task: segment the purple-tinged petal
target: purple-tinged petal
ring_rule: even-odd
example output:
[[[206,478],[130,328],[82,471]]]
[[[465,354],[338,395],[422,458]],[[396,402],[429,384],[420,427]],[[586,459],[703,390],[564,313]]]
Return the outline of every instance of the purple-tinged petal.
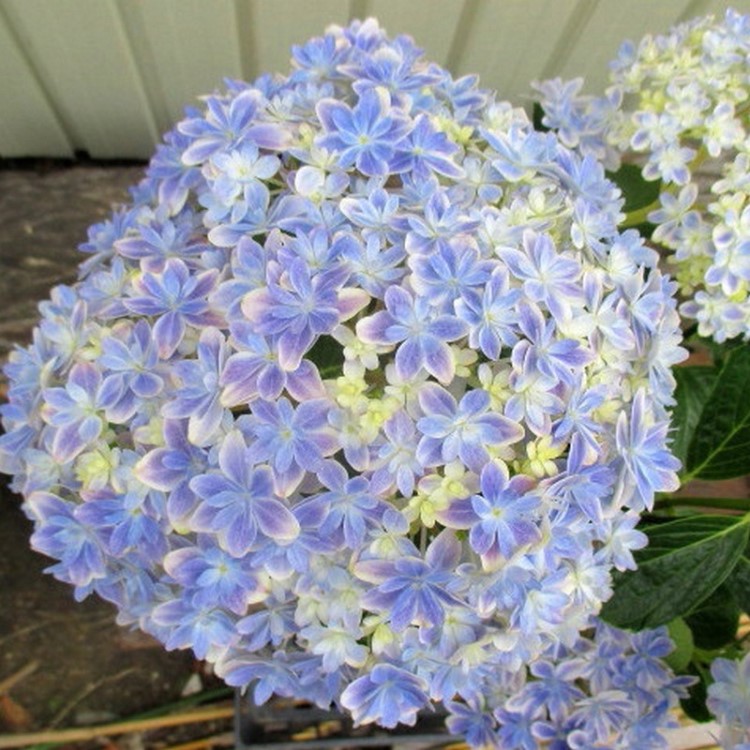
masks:
[[[448,384],[452,381],[455,374],[455,359],[449,345],[441,341],[432,340],[429,347],[425,346],[425,351],[423,364],[425,369],[431,374],[440,382],[444,384]]]
[[[420,372],[425,360],[425,356],[423,350],[421,338],[414,337],[406,340],[398,347],[395,357],[395,363],[397,372],[400,377],[405,380],[413,379]]]
[[[433,383],[426,383],[419,389],[418,396],[419,403],[425,413],[431,415],[438,415],[449,418],[452,418],[456,414],[457,404],[455,399],[445,388]],[[482,393],[482,391],[475,391],[475,393]]]
[[[292,542],[299,536],[300,530],[299,523],[293,514],[280,501],[271,499],[257,499],[254,504],[254,510],[260,530],[268,537],[281,544],[288,544]]]
[[[186,329],[186,325],[182,316],[176,312],[170,311],[158,319],[153,327],[153,334],[156,342],[159,355],[162,359],[169,359],[176,350],[183,338]]]
[[[165,492],[173,490],[185,477],[185,468],[171,469],[166,466],[164,460],[172,451],[167,448],[157,448],[144,455],[136,465],[134,470],[138,479],[150,487]]]
[[[398,340],[390,335],[390,330],[395,326],[396,322],[392,315],[387,311],[378,311],[372,315],[358,321],[356,325],[356,332],[358,337],[366,343],[383,344],[391,344]]]
[[[244,486],[248,475],[247,447],[241,432],[235,429],[228,433],[222,442],[218,457],[219,465],[221,470],[227,478],[238,485]]]

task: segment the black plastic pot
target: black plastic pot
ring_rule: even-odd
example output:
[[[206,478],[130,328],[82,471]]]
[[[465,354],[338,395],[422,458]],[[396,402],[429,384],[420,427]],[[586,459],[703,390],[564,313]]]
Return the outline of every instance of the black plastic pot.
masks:
[[[456,743],[456,738],[447,733],[444,724],[445,714],[436,712],[420,713],[416,725],[412,727],[401,726],[391,731],[370,724],[355,728],[350,718],[338,712],[323,710],[313,705],[287,700],[275,700],[261,707],[255,706],[249,694],[242,695],[238,690],[235,694],[235,747],[239,750],[337,750],[345,748],[393,748],[406,745],[419,745],[425,748]]]

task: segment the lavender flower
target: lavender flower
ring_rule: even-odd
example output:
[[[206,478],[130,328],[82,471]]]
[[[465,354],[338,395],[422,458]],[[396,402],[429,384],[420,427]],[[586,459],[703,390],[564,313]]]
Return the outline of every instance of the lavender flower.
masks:
[[[133,313],[158,317],[152,329],[160,357],[166,360],[174,353],[184,336],[188,324],[203,326],[219,324],[220,319],[208,306],[206,298],[215,285],[217,276],[215,270],[208,270],[198,276],[190,276],[188,267],[179,259],[171,258],[165,262],[163,272],[157,273],[144,272],[134,283],[134,292],[141,296],[133,296],[124,301],[127,309]]]
[[[265,466],[255,468],[248,455],[248,450],[240,433],[235,430],[226,437],[219,452],[219,467],[222,473],[209,473],[196,476],[190,481],[190,487],[204,502],[190,518],[190,526],[197,531],[216,532],[221,546],[235,557],[241,557],[254,547],[259,536],[275,540],[282,544],[293,540],[299,532],[299,524],[286,506],[274,495],[271,471]]]
[[[741,659],[733,661],[725,658],[717,658],[712,662],[711,671],[713,682],[708,688],[707,705],[718,719],[722,727],[722,739],[725,747],[740,747],[742,741],[750,742],[750,670],[750,657],[746,655]]]
[[[343,693],[341,699],[342,705],[352,712],[353,719],[359,724],[376,722],[387,728],[393,728],[399,723],[414,725],[416,721],[416,714],[428,701],[424,681],[397,667],[386,664],[379,664],[366,676],[358,678]]]
[[[664,636],[641,639],[606,629],[595,617],[610,592],[609,571],[634,566],[632,552],[645,541],[634,525],[655,492],[673,487],[675,463],[666,446],[673,382],[668,369],[682,357],[672,286],[636,233],[617,234],[620,200],[598,164],[568,151],[554,135],[535,134],[525,114],[423,59],[408,37],[391,41],[373,19],[337,28],[295,50],[292,75],[231,82],[190,111],[160,147],[127,209],[90,231],[80,282],[53,290],[30,346],[11,355],[0,457],[36,526],[31,544],[54,560],[50,572],[75,586],[79,598],[94,592],[115,603],[124,622],[142,627],[170,648],[189,648],[213,664],[218,675],[264,702],[274,694],[347,710],[357,723],[414,724],[419,711],[441,701],[449,710],[448,727],[476,745],[533,747],[542,738],[571,747],[652,745],[685,686],[661,665]],[[745,218],[738,212],[718,239],[720,283],[733,287],[745,272],[739,249]],[[711,148],[723,150],[735,114],[725,108],[711,122]],[[688,193],[667,210],[681,232],[692,209]]]
[[[367,176],[384,175],[394,171],[393,163],[394,147],[406,134],[411,126],[408,120],[395,108],[390,112],[390,98],[384,89],[368,89],[362,93],[356,106],[352,108],[341,102],[325,99],[317,104],[317,113],[325,131],[320,140],[320,145],[338,152],[338,165],[345,168],[355,165],[358,170]],[[400,171],[405,171],[407,165],[403,165]]]
[[[67,386],[46,389],[44,393],[45,405],[43,416],[54,429],[50,454],[58,461],[64,463],[76,457],[86,446],[98,438],[104,430],[107,418],[119,422],[118,417],[125,419],[129,416],[130,408],[125,409],[125,413],[118,413],[117,407],[123,391],[123,383],[117,378],[102,379],[101,372],[91,364],[81,362],[72,366]]]
[[[441,382],[447,383],[453,378],[455,363],[448,343],[462,337],[466,331],[465,323],[452,315],[437,313],[422,296],[414,298],[406,291],[396,286],[390,286],[385,295],[386,309],[358,322],[357,333],[365,342],[376,344],[392,344],[403,342],[397,349],[395,361],[398,374],[404,378],[413,378],[423,368]]]
[[[603,96],[580,95],[581,79],[565,82],[559,79],[533,84],[543,97],[544,124],[556,130],[565,144],[616,169],[625,155],[637,163],[645,180],[661,180],[663,189],[647,219],[657,225],[653,237],[663,245],[684,299],[679,311],[687,318],[697,320],[699,333],[721,342],[737,337],[750,338],[750,305],[747,292],[748,221],[738,218],[748,189],[745,183],[747,124],[736,104],[746,99],[747,79],[744,61],[750,33],[746,16],[730,8],[718,19],[710,15],[678,24],[663,35],[645,35],[638,45],[625,41],[610,66],[610,85]],[[716,175],[717,179],[697,179],[698,168],[706,175]]]

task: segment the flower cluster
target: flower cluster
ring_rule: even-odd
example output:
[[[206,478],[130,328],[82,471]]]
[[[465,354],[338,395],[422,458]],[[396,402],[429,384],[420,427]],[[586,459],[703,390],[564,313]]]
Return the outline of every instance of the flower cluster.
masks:
[[[679,309],[684,316],[697,321],[699,333],[720,342],[739,336],[750,339],[750,65],[750,17],[729,9],[721,22],[710,16],[678,25],[665,35],[644,37],[637,46],[627,41],[611,64],[611,85],[603,97],[581,95],[582,80],[564,81],[557,79],[536,84],[545,113],[544,124],[556,130],[563,143],[602,160],[609,168],[616,168],[625,153],[640,163],[645,180],[660,180],[663,191],[658,203],[646,218],[657,226],[652,238],[671,251],[669,258],[685,301]]]
[[[722,729],[722,745],[732,750],[747,750],[750,746],[750,652],[740,660],[733,660],[718,658],[711,663],[711,674],[714,681],[708,688],[707,706],[720,722]]]
[[[571,646],[556,649],[530,665],[528,678],[525,682],[517,673],[499,672],[493,676],[496,699],[502,696],[502,705],[494,710],[471,696],[463,703],[448,703],[450,714],[447,723],[451,731],[464,735],[471,747],[494,747],[533,750],[543,747],[553,750],[587,750],[597,748],[624,750],[666,747],[661,730],[678,724],[671,714],[679,698],[687,697],[686,688],[693,680],[689,677],[675,677],[663,661],[674,647],[664,627],[635,634],[610,627],[599,621],[589,637],[581,638]]]
[[[594,641],[581,638],[610,594],[610,570],[633,568],[632,552],[646,543],[634,526],[658,491],[675,490],[677,462],[667,449],[667,412],[675,385],[669,369],[682,355],[673,285],[635,232],[617,233],[621,198],[595,159],[577,157],[551,134],[536,133],[523,113],[423,59],[408,37],[390,41],[371,19],[329,32],[294,50],[292,75],[229,83],[168,133],[127,206],[90,230],[79,282],[53,290],[30,347],[14,352],[5,370],[10,383],[0,457],[36,526],[31,544],[57,561],[49,570],[83,597],[94,592],[117,605],[121,623],[138,625],[171,648],[191,648],[231,685],[248,686],[259,703],[276,694],[347,708],[358,722],[414,723],[418,711],[440,701],[450,708],[449,726],[475,743],[529,748],[532,737],[573,733],[580,748],[629,732],[655,733],[682,687],[649,660],[665,651],[663,633],[634,638],[599,627]],[[581,696],[579,681],[589,679],[594,695]]]

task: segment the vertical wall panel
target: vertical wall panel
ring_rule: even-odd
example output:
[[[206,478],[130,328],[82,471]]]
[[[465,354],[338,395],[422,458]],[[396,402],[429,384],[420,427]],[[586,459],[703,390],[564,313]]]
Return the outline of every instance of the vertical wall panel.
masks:
[[[347,25],[350,17],[350,3],[345,0],[283,0],[235,0],[241,25],[237,30],[246,44],[252,45],[248,60],[251,70],[245,72],[246,77],[254,77],[263,73],[280,73],[285,75],[290,72],[291,46],[303,43],[312,37],[321,36],[329,24]]]
[[[16,43],[7,24],[0,22],[0,99],[2,106],[0,113],[0,154],[5,157],[24,156],[39,154],[68,157],[73,153],[71,145],[57,116],[50,104],[23,52]],[[0,21],[4,20],[0,12]]]
[[[26,52],[33,60],[40,79],[59,113],[75,147],[86,150],[94,157],[140,156],[151,147],[158,134],[141,81],[133,62],[132,53],[114,5],[108,0],[58,0],[53,5],[45,0],[5,0],[4,6],[7,16]]]
[[[183,116],[185,105],[197,104],[196,97],[222,88],[224,77],[237,78],[242,76],[239,46],[239,30],[236,24],[233,0],[138,0],[116,0],[126,29],[134,62],[140,73],[154,118],[160,131],[168,129]]]
[[[466,3],[459,0],[412,0],[408,2],[401,0],[371,0],[366,9],[369,14],[375,17],[391,36],[405,33],[413,37],[417,45],[424,50],[427,59],[445,66],[456,38],[456,33],[460,26],[462,16],[466,11]]]
[[[654,2],[650,0],[599,0],[588,21],[581,26],[579,34],[566,59],[561,59],[558,74],[565,79],[583,75],[586,79],[585,90],[593,93],[602,91],[608,80],[608,62],[613,59],[622,42],[627,39],[638,40],[647,32],[653,34],[664,33],[688,7],[690,0],[669,0],[665,2]]]
[[[680,20],[685,20],[702,15],[713,14],[718,18],[722,18],[727,8],[732,7],[737,11],[745,14],[750,13],[750,0],[736,0],[729,2],[726,0],[692,0]]]
[[[480,73],[482,85],[497,91],[500,99],[510,99],[517,104],[524,104],[518,97],[528,92],[531,78],[537,77],[554,50],[560,33],[565,27],[567,19],[575,7],[575,0],[510,0],[500,3],[489,0],[479,0],[474,18],[464,43],[464,47],[456,57],[457,71],[463,74],[473,72]]]
[[[0,155],[70,155],[74,149],[84,149],[95,157],[148,157],[162,132],[182,117],[184,106],[195,102],[195,97],[221,87],[224,76],[250,79],[264,72],[289,73],[290,46],[321,34],[330,23],[345,24],[354,17],[376,16],[390,34],[409,33],[424,50],[428,58],[449,68],[456,75],[479,73],[482,85],[519,104],[528,104],[529,83],[536,78],[585,75],[589,92],[601,90],[607,79],[607,64],[624,38],[639,39],[645,32],[663,33],[675,22],[711,11],[720,16],[729,3],[715,0],[57,0],[0,0]],[[733,7],[750,14],[750,0],[733,0]]]

